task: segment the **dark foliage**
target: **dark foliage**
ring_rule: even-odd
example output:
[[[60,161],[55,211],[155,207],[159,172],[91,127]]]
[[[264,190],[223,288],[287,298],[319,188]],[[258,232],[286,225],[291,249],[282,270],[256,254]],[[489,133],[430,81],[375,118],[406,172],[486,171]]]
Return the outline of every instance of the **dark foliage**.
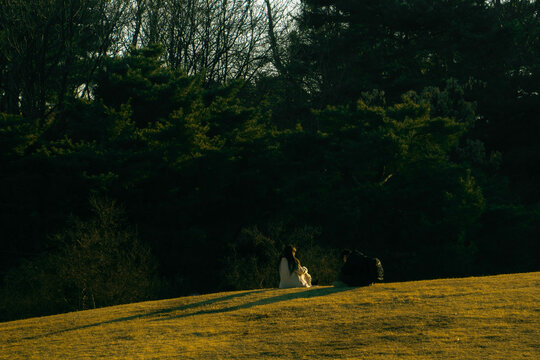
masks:
[[[385,1],[304,0],[286,45],[273,43],[277,72],[264,65],[252,81],[209,82],[202,66],[199,74],[189,75],[167,63],[160,45],[132,49],[112,57],[119,18],[129,23],[129,13],[113,20],[114,7],[122,2],[95,1],[54,3],[59,8],[30,7],[19,1],[0,4],[0,270],[4,320],[159,297],[277,286],[279,253],[284,244],[296,244],[301,261],[320,284],[330,284],[338,278],[341,248],[359,248],[383,262],[387,281],[539,270],[538,247],[540,217],[538,121],[539,106],[538,69],[540,27],[537,1]],[[107,202],[94,201],[89,207],[89,199],[115,199]],[[121,221],[117,207],[124,209]]]

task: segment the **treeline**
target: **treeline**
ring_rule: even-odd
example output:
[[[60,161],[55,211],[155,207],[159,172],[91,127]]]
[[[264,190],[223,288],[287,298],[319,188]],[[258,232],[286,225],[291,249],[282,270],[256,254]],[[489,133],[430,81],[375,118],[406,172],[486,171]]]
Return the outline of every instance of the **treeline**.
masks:
[[[0,320],[4,320],[193,293],[277,286],[279,253],[284,244],[297,244],[300,259],[321,284],[331,284],[339,267],[339,249],[356,247],[382,260],[387,281],[539,270],[540,206],[539,186],[540,30],[538,1],[493,1],[303,0],[293,7],[284,2],[212,0],[18,1],[0,1]]]

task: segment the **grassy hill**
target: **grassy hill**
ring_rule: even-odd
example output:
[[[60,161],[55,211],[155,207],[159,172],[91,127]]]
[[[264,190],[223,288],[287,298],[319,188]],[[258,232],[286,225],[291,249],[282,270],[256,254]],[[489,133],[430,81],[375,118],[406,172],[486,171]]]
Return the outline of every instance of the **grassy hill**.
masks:
[[[0,323],[0,359],[87,359],[91,358],[124,359],[393,359],[540,359],[540,272],[495,276],[379,284],[362,288],[317,287],[310,289],[266,289],[212,294],[132,304],[4,323]]]

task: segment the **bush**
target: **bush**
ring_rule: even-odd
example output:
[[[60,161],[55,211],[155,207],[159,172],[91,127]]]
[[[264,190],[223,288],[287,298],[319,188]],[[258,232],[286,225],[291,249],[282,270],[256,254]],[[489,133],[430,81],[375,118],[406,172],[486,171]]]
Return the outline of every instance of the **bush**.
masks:
[[[231,244],[229,248],[229,254],[225,261],[225,273],[223,281],[223,288],[234,290],[258,288],[270,288],[275,287],[279,282],[278,268],[279,252],[274,239],[260,232],[256,226],[242,229],[235,243]]]
[[[93,308],[131,302],[149,298],[155,293],[156,279],[156,264],[148,248],[143,245],[135,232],[126,227],[122,209],[118,208],[114,201],[106,200],[92,199],[91,204],[95,217],[88,221],[75,220],[71,228],[56,237],[63,245],[58,264],[59,276],[70,288],[66,294],[68,302],[79,309]]]
[[[148,248],[143,245],[135,232],[127,227],[122,210],[111,200],[91,199],[91,205],[94,216],[88,220],[73,219],[71,226],[54,237],[54,243],[58,245],[58,250],[44,255],[39,258],[25,261],[9,272],[5,278],[0,305],[4,320],[33,316],[40,316],[54,313],[100,307],[145,300],[156,296],[161,286],[157,276],[156,263]]]
[[[48,254],[35,259],[22,261],[18,266],[9,270],[4,278],[4,286],[0,290],[0,321],[6,321],[29,317],[49,315],[70,310],[65,301],[62,291],[62,280],[56,276],[57,266],[57,255]]]

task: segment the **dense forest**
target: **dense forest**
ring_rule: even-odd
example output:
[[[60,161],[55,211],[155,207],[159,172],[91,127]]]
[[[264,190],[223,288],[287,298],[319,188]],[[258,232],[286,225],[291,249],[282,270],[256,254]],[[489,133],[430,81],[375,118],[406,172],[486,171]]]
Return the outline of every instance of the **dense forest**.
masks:
[[[143,300],[226,290],[277,287],[279,254],[284,244],[296,244],[300,260],[321,284],[331,284],[337,276],[340,250],[353,247],[382,260],[387,281],[394,281],[540,270],[540,39],[539,2],[535,0],[488,1],[484,0],[302,0],[297,3],[276,0],[0,0],[0,321]]]

